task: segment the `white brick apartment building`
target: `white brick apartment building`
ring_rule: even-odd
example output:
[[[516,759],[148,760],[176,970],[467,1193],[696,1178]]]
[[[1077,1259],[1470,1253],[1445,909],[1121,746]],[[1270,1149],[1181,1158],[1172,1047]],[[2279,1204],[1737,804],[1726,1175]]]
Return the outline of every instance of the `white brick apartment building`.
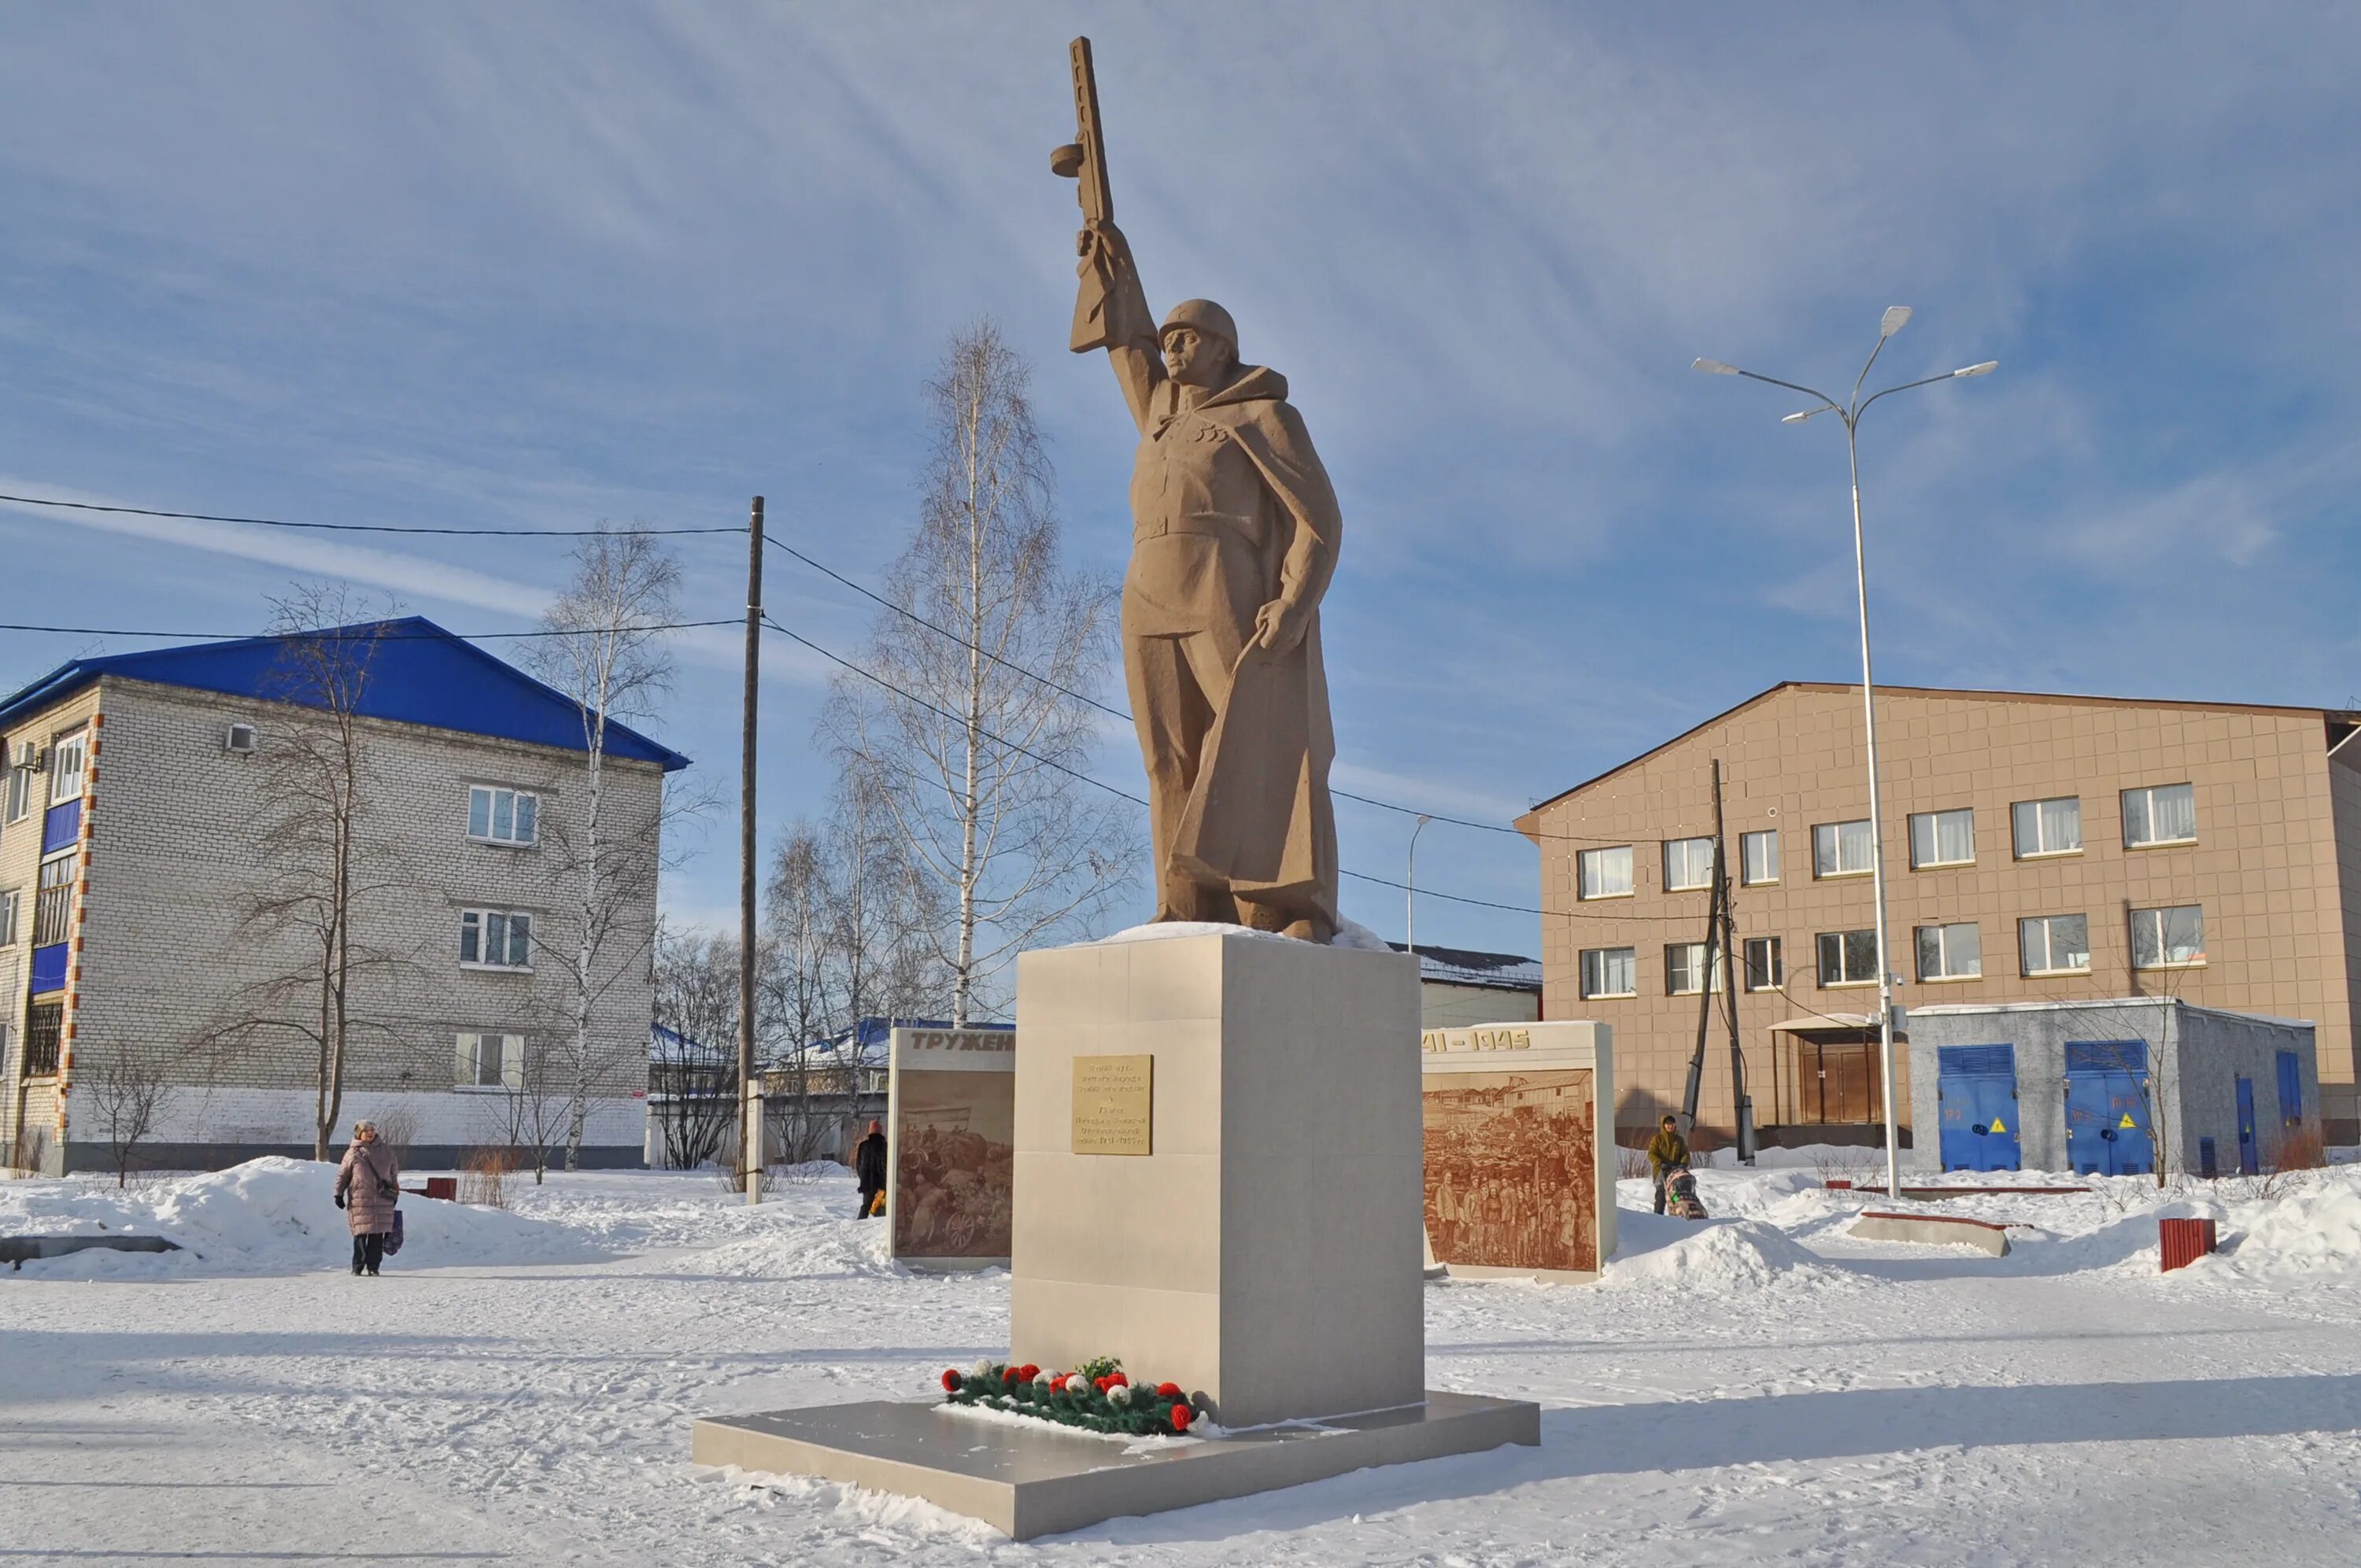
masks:
[[[267,1153],[309,1156],[320,1083],[318,939],[256,912],[271,895],[307,891],[320,856],[289,828],[292,750],[313,742],[333,716],[308,701],[287,639],[265,638],[74,660],[0,705],[0,1151],[57,1171],[107,1164],[109,1063],[149,1064],[167,1086],[140,1163],[167,1168],[214,1168]],[[564,1064],[579,922],[574,864],[587,813],[583,722],[570,699],[427,621],[413,618],[318,635],[366,640],[368,673],[353,708],[357,769],[346,1062],[337,1140],[357,1114],[409,1122],[412,1165],[451,1165],[467,1147],[515,1142],[524,1124],[552,1124],[551,1097],[571,1098],[576,1072]],[[664,777],[687,760],[629,729],[608,725],[602,839],[644,864],[615,894],[595,970],[585,1163],[635,1166],[642,1159],[657,837]]]

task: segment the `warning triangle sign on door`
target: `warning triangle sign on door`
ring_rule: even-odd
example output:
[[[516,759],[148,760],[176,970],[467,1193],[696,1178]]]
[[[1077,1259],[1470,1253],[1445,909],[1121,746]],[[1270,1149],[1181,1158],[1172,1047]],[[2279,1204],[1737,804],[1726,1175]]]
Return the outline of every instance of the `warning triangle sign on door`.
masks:
[[[2136,1124],[2133,1117],[2126,1112],[2122,1116],[2118,1124],[2120,1129],[2136,1129]]]
[[[1990,1124],[1990,1131],[1993,1134],[2004,1133],[2007,1131],[2003,1122],[1996,1117]]]

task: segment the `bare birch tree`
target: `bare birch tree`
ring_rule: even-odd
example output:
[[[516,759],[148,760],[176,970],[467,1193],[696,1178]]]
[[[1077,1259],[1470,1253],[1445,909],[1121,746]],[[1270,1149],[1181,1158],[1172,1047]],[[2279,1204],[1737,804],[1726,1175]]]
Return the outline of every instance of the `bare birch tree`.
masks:
[[[356,1039],[371,1032],[390,1039],[394,1025],[357,1005],[361,979],[390,971],[402,959],[357,936],[364,908],[400,886],[397,849],[374,821],[376,787],[363,707],[392,606],[370,604],[342,584],[299,586],[274,604],[271,634],[284,641],[265,691],[279,706],[258,726],[256,839],[265,852],[235,910],[234,938],[243,946],[291,952],[287,965],[243,992],[207,1043],[215,1051],[267,1050],[287,1034],[304,1039],[315,1061],[315,1158],[325,1160],[341,1114],[346,1078]]]
[[[917,531],[884,584],[890,609],[874,622],[864,662],[884,685],[843,675],[835,682],[821,721],[846,773],[881,806],[909,864],[940,894],[945,917],[933,935],[936,955],[949,972],[952,1020],[959,1025],[997,999],[996,980],[1019,948],[1089,925],[1127,879],[1137,832],[1127,806],[1082,781],[1094,729],[1089,706],[1072,695],[1100,684],[1111,642],[1114,595],[1106,583],[1060,566],[1051,469],[1028,400],[1029,366],[988,321],[955,334],[938,378],[928,386],[933,436]]]
[[[660,628],[672,620],[679,568],[651,534],[635,528],[590,534],[576,549],[573,578],[543,619],[545,632],[532,653],[533,673],[574,701],[580,714],[584,746],[582,807],[560,816],[551,838],[564,858],[561,869],[571,891],[566,916],[571,1003],[565,1047],[569,1072],[565,1163],[569,1170],[579,1166],[590,1098],[604,1084],[591,1022],[598,1001],[617,982],[648,963],[654,938],[653,889],[658,874],[663,811],[628,819],[609,798],[609,724],[649,717],[670,685],[671,662]]]
[[[93,1110],[120,1189],[127,1184],[128,1172],[136,1164],[137,1148],[156,1133],[172,1093],[165,1069],[159,1064],[135,1056],[129,1047],[118,1046],[105,1053],[93,1069],[79,1075],[75,1087],[77,1100],[87,1100]]]
[[[660,933],[655,957],[655,1036],[652,1048],[650,1113],[658,1121],[663,1161],[670,1168],[694,1168],[719,1156],[732,1135],[739,1116],[737,1040],[739,1008],[738,944],[729,938],[692,933]]]

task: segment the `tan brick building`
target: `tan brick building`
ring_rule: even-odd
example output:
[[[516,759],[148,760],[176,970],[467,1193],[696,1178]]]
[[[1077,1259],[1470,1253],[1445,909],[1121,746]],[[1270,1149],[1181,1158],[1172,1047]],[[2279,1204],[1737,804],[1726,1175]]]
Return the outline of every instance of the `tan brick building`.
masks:
[[[2173,996],[2202,1006],[2310,1020],[2317,1025],[2321,1113],[2330,1144],[2358,1142],[2354,1025],[2361,987],[2361,745],[2348,745],[2361,712],[1881,686],[1878,695],[1884,855],[1898,1004]],[[1711,765],[1719,759],[1739,954],[1741,1036],[1757,1124],[1790,1143],[1869,1138],[1881,1115],[1862,716],[1859,686],[1787,682],[1535,808],[1517,821],[1541,851],[1545,1017],[1600,1019],[1616,1030],[1620,1125],[1637,1130],[1679,1102],[1697,1027],[1713,827]],[[1726,1026],[1716,1016],[1699,1122],[1725,1132],[1734,1124]]]
[[[317,953],[317,875],[290,873],[288,790],[270,782],[298,749],[320,744],[323,720],[289,679],[283,640],[267,638],[74,661],[0,705],[0,1155],[57,1169],[104,1166],[109,1063],[152,1064],[166,1084],[143,1160],[168,1168],[218,1166],[265,1153],[310,1154],[319,1073]],[[421,619],[341,630],[371,638],[370,667],[355,721],[357,799],[347,1062],[337,1143],[356,1114],[407,1121],[412,1163],[448,1166],[467,1146],[518,1142],[519,1124],[564,1120],[577,1079],[568,1058],[587,786],[580,710],[558,693]],[[639,1164],[642,1157],[662,779],[686,760],[620,725],[609,725],[603,808],[609,872],[595,964],[584,1153],[592,1164]],[[259,901],[285,894],[313,904],[285,919],[256,919]]]

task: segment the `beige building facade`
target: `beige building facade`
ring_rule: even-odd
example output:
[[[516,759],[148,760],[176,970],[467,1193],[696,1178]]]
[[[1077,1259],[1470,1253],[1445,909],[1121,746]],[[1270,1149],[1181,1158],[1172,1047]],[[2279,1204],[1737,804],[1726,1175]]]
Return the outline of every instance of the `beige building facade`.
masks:
[[[2361,1142],[2353,1020],[2361,990],[2361,745],[2348,745],[2361,712],[1882,686],[1877,696],[1888,920],[1900,1006],[2173,997],[2198,1006],[2308,1020],[2316,1025],[2322,1124],[2329,1144]],[[1723,970],[1705,947],[1714,826],[1712,764],[1721,763],[1725,852],[1732,874],[1741,1044],[1756,1124],[1784,1142],[1871,1141],[1882,1119],[1862,711],[1859,686],[1787,682],[1535,808],[1517,822],[1541,851],[1545,1016],[1597,1018],[1616,1029],[1620,1127],[1627,1140],[1680,1102],[1699,1024],[1701,975]],[[1736,1124],[1727,1031],[1716,997],[1698,1121],[1725,1134]],[[1895,1096],[1909,1118],[1905,1058]]]
[[[55,1170],[105,1168],[121,1128],[123,1085],[151,1070],[161,1085],[135,1163],[161,1169],[218,1167],[262,1154],[310,1154],[319,1106],[318,879],[288,852],[286,754],[317,740],[322,716],[240,677],[228,654],[176,663],[170,650],[72,665],[0,708],[6,751],[0,843],[0,1148],[12,1163]],[[357,1115],[400,1127],[414,1165],[448,1167],[467,1147],[566,1142],[580,1080],[586,1162],[638,1165],[643,1157],[657,840],[666,754],[639,736],[606,759],[602,842],[611,845],[598,921],[586,1072],[577,1072],[572,1027],[586,824],[585,756],[546,710],[563,697],[427,623],[409,620],[380,649],[381,708],[422,717],[358,716],[346,1065],[336,1148]],[[296,906],[280,918],[257,916],[273,898]]]

